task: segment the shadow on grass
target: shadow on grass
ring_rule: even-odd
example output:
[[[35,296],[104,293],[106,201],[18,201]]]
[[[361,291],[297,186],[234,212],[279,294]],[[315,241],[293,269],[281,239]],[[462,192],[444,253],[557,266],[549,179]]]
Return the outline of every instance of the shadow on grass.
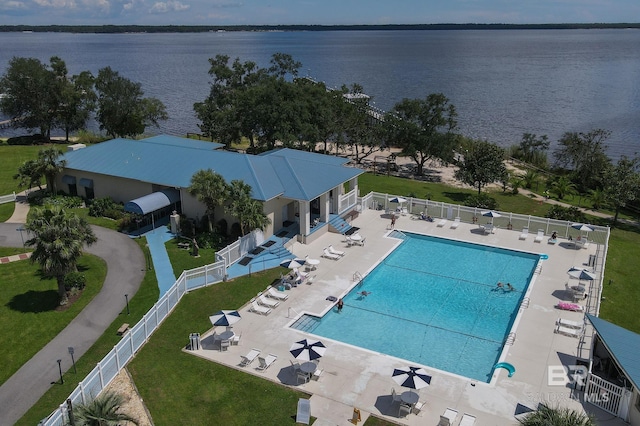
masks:
[[[469,196],[470,195],[466,193],[454,192],[450,192],[446,191],[442,193],[442,195],[450,200],[455,203],[463,204],[463,203]]]
[[[59,300],[57,291],[55,290],[36,291],[30,290],[25,293],[14,296],[7,304],[8,307],[13,310],[25,313],[37,313],[57,310]]]

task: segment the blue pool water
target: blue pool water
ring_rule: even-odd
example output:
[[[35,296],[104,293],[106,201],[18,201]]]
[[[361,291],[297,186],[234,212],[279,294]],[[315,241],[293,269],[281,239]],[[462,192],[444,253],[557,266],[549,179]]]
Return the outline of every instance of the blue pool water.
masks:
[[[481,381],[490,382],[494,365],[499,357],[540,256],[520,252],[408,233],[406,239],[344,298],[344,308],[339,314],[335,307],[322,318],[307,316],[300,318],[293,326],[310,333],[397,357]],[[496,282],[511,283],[516,290],[510,292],[496,288]],[[362,291],[371,292],[366,296],[360,295]]]

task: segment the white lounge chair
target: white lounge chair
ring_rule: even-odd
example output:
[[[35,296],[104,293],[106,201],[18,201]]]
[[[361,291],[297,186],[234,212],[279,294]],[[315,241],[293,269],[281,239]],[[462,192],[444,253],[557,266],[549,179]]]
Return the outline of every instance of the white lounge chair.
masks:
[[[541,243],[544,238],[544,231],[543,229],[539,229],[536,236],[534,240],[534,242],[536,242]]]
[[[462,418],[459,424],[459,426],[471,426],[475,425],[476,417],[466,413],[464,413]]]
[[[341,258],[338,255],[330,253],[328,249],[324,247],[322,257],[333,260],[338,260]]]
[[[266,357],[264,358],[259,356],[258,358],[259,362],[259,367],[258,365],[257,370],[261,371],[265,370],[277,360],[277,355],[271,354],[271,353]]]
[[[240,366],[247,366],[249,365],[260,355],[261,351],[255,348],[252,348],[250,352],[245,356],[241,356],[241,361]]]
[[[303,398],[299,398],[297,409],[296,419],[296,423],[309,424],[310,422],[310,400]]]
[[[565,335],[571,337],[580,337],[582,333],[582,329],[578,330],[578,329],[571,328],[560,325],[557,325],[555,330],[554,332],[556,333]]]
[[[493,224],[487,224],[482,226],[484,234],[489,234],[494,233],[494,230],[495,228]]]
[[[275,308],[279,305],[280,301],[271,300],[267,299],[264,294],[259,294],[257,299],[259,304],[270,308]]]
[[[452,229],[457,229],[460,223],[460,217],[456,217],[450,227]]]
[[[446,218],[442,218],[437,224],[437,227],[444,227],[447,222],[447,219]]]
[[[357,240],[353,240],[353,245],[364,246],[366,241],[366,237],[364,237],[362,238]]]
[[[267,315],[271,312],[271,308],[261,306],[257,303],[255,299],[252,299],[250,308],[249,309],[250,312],[254,312],[263,315]]]
[[[339,256],[343,256],[347,253],[344,251],[342,251],[334,249],[332,245],[329,245],[328,247],[328,251],[332,254],[334,254]]]
[[[529,231],[528,227],[524,227],[521,234],[520,235],[519,239],[522,240],[526,240],[528,236],[528,231]]]
[[[449,426],[453,424],[457,416],[458,412],[458,411],[448,408],[447,408],[444,414],[440,416],[440,420],[438,424],[438,426]]]
[[[418,415],[420,415],[425,404],[424,402],[419,401],[415,403],[413,407],[413,414]]]
[[[272,287],[269,287],[267,291],[267,296],[278,300],[283,301],[288,299],[289,295],[283,292],[280,292]]]
[[[571,328],[582,329],[583,325],[583,322],[579,321],[575,321],[562,318],[558,318],[556,324],[562,326]]]

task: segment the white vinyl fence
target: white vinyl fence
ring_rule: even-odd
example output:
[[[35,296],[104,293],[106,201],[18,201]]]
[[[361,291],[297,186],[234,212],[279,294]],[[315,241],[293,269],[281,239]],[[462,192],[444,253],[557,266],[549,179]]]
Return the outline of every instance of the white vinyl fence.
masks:
[[[0,196],[0,204],[2,204],[16,201],[16,194],[14,191],[13,193],[8,195]]]

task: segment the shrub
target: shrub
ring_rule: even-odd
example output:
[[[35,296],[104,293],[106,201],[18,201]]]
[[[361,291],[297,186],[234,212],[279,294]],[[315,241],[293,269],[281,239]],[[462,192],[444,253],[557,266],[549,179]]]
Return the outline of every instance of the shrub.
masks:
[[[71,272],[66,275],[64,279],[65,287],[66,290],[69,291],[73,289],[82,290],[86,285],[86,278],[83,273],[77,272]]]
[[[103,198],[92,200],[89,209],[89,215],[95,217],[106,217],[117,220],[123,218],[123,206],[115,201],[109,197],[105,197],[107,198]]]
[[[62,194],[61,195],[40,197],[36,200],[39,205],[54,206],[58,206],[65,209],[79,208],[84,206],[84,201],[81,197],[77,196],[73,196]]]
[[[230,238],[234,239],[234,240],[241,236],[242,234],[242,232],[240,224],[238,222],[234,222],[231,227],[230,234]]]
[[[97,143],[102,142],[109,139],[108,137],[98,134],[93,133],[85,130],[80,130],[77,134],[76,139],[76,143],[89,144],[93,144]]]
[[[498,204],[497,200],[485,193],[480,194],[474,194],[467,197],[464,203],[466,206],[492,210],[498,209]]]
[[[196,238],[198,245],[201,249],[218,249],[224,247],[226,242],[226,238],[222,235],[216,232],[208,233],[202,233],[197,235]]]
[[[47,142],[46,138],[45,138],[40,134],[36,134],[34,135],[28,135],[9,138],[7,141],[7,145],[37,145],[42,144]]]
[[[586,222],[586,218],[583,212],[576,207],[573,206],[569,207],[565,207],[558,205],[552,205],[545,217],[558,220],[564,220],[574,222]]]

